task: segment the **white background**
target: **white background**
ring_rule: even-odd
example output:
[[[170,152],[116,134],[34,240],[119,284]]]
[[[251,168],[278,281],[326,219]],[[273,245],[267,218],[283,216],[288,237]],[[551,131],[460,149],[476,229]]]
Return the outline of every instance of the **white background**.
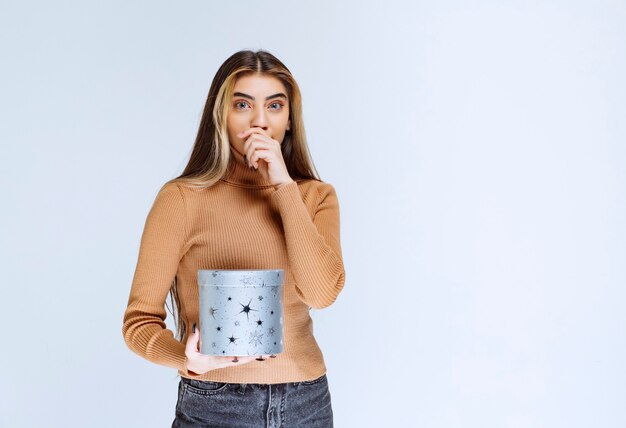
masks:
[[[239,49],[268,49],[289,67],[302,89],[305,125],[313,158],[322,179],[335,185],[339,197],[346,284],[336,303],[314,313],[315,333],[326,358],[336,427],[530,427],[626,427],[626,316],[624,312],[626,275],[626,84],[626,3],[615,1],[268,2],[243,0],[235,2],[105,1],[3,2],[0,8],[1,171],[2,349],[0,356],[0,425],[4,427],[168,427],[173,419],[177,388],[176,370],[143,361],[124,345],[121,328],[146,216],[160,185],[181,172],[190,154],[209,86],[220,63]]]

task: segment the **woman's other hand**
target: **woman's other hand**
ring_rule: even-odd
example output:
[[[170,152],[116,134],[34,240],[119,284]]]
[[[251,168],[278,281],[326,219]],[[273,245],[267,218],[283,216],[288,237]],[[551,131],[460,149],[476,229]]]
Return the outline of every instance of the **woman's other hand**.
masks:
[[[252,127],[238,134],[237,137],[246,139],[244,146],[245,157],[250,167],[256,169],[263,177],[275,186],[288,183],[293,181],[288,172],[281,150],[281,143],[269,136],[268,132],[259,127]]]
[[[200,331],[199,327],[195,327],[195,332],[189,335],[186,343],[185,354],[187,358],[187,362],[186,366],[187,370],[193,374],[202,374],[211,370],[245,364],[257,360],[257,357],[251,356],[242,356],[238,357],[228,356],[217,356],[201,354],[199,351],[201,343],[200,338]],[[261,358],[265,359],[267,355],[263,355]]]

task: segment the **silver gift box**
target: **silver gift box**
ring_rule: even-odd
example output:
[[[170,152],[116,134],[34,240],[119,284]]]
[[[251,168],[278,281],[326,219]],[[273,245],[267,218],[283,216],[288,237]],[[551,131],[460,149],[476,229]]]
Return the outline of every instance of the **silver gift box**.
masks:
[[[201,344],[200,353],[208,355],[235,356],[255,356],[277,354],[283,352],[283,314],[282,291],[284,272],[281,268],[272,270],[198,270],[198,278]]]

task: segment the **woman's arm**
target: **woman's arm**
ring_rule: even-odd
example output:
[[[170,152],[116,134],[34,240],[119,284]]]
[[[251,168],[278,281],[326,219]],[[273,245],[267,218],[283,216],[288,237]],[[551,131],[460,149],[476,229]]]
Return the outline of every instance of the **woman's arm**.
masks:
[[[176,274],[186,238],[186,217],[185,206],[180,187],[175,183],[168,183],[159,192],[147,217],[140,245],[138,259],[126,310],[124,314],[122,332],[127,346],[134,352],[152,362],[186,371],[185,345],[177,340],[170,329],[166,328],[165,320],[166,314],[164,306],[166,298]]]
[[[316,211],[312,219],[302,198],[297,183],[293,181],[279,186],[272,194],[271,198],[278,208],[282,219],[290,267],[296,282],[296,291],[300,299],[311,307],[318,309],[325,308],[333,303],[344,286],[345,274],[340,243],[340,217],[338,201],[334,187],[328,183],[317,183],[319,193]]]

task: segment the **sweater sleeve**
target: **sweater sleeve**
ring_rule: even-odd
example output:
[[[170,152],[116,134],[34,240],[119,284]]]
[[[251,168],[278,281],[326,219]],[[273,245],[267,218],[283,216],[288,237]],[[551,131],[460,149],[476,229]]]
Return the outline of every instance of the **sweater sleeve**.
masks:
[[[124,314],[122,331],[125,342],[132,351],[151,362],[179,369],[186,373],[186,364],[185,345],[175,338],[172,330],[166,328],[165,320],[166,314],[164,305],[177,271],[186,237],[186,216],[183,196],[177,183],[167,183],[158,193],[151,209],[148,214],[141,239],[138,258],[126,310]]]
[[[277,187],[271,196],[281,215],[290,267],[296,281],[296,291],[300,299],[314,309],[321,309],[333,304],[344,285],[345,274],[340,243],[340,217],[338,201],[334,187],[328,183],[321,183],[318,189],[319,197],[314,215],[311,217],[301,196],[297,183],[294,181]]]

